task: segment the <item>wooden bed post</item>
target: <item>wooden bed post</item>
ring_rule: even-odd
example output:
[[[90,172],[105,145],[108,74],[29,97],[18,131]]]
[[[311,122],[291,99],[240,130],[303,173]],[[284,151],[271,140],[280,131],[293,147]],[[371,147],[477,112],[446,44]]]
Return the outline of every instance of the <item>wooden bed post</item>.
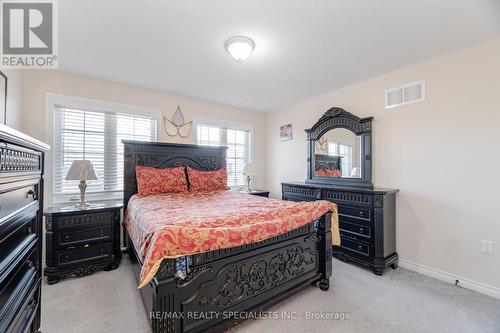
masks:
[[[319,221],[318,231],[318,235],[320,238],[320,272],[323,276],[319,282],[319,286],[321,290],[325,291],[329,290],[329,279],[332,274],[332,245],[331,222],[331,213],[329,212],[322,216],[322,217]]]
[[[164,259],[161,264],[155,276],[158,282],[154,284],[156,289],[154,293],[153,306],[150,316],[152,331],[156,333],[171,332],[181,332],[181,322],[180,324],[181,311],[179,301],[175,298],[176,286],[175,276],[176,264],[176,259]]]

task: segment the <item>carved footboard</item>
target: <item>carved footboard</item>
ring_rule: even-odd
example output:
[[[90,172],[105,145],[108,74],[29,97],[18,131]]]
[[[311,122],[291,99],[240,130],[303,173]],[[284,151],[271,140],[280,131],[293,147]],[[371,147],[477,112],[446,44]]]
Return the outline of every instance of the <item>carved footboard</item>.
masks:
[[[140,290],[146,310],[151,323],[152,331],[156,333],[173,332],[197,332],[216,331],[235,324],[240,313],[258,311],[276,303],[303,288],[318,282],[321,290],[328,290],[332,267],[330,216],[329,212],[319,220],[285,234],[257,243],[239,247],[192,255],[190,271],[184,279],[177,278],[175,259],[164,260],[154,279],[145,287]],[[134,263],[137,279],[141,266],[129,239],[129,254]]]

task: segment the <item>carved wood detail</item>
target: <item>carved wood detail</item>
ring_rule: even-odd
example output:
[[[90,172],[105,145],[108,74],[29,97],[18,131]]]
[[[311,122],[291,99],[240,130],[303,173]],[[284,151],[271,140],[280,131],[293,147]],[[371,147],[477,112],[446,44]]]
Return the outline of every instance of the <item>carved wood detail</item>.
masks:
[[[303,274],[306,270],[315,268],[315,255],[306,250],[300,246],[296,246],[279,252],[268,260],[264,258],[251,261],[241,264],[230,266],[225,269],[224,280],[218,287],[216,295],[210,296],[203,296],[199,302],[200,307],[206,307],[210,305],[215,305],[219,311],[262,293],[284,283],[296,276]]]

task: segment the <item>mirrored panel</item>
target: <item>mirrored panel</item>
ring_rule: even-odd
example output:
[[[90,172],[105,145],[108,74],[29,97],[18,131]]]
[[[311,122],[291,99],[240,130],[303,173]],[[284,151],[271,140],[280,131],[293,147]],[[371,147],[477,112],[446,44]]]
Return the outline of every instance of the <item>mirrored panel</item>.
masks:
[[[341,128],[336,128],[327,132],[315,142],[315,176],[328,177],[355,178],[361,178],[362,173],[361,166],[361,136],[358,136],[349,130]]]

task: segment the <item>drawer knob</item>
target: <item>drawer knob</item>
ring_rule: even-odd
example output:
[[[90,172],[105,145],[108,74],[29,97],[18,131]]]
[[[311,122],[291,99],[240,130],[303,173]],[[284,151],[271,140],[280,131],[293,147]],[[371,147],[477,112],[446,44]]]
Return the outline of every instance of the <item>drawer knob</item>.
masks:
[[[31,260],[27,260],[26,263],[28,267],[28,268],[32,268],[33,266],[33,262]]]
[[[358,250],[362,250],[362,246],[360,245],[358,245]]]
[[[30,235],[34,232],[33,231],[31,226],[26,229],[28,230],[26,230],[29,235]]]
[[[363,217],[364,215],[363,211],[362,210],[359,214],[360,217]]]
[[[33,199],[36,200],[38,199],[37,193],[31,189],[27,192],[27,196],[32,196]]]
[[[360,233],[364,233],[364,230],[361,226],[359,230]]]
[[[69,235],[66,235],[65,238],[65,240],[69,240],[70,239]]]

